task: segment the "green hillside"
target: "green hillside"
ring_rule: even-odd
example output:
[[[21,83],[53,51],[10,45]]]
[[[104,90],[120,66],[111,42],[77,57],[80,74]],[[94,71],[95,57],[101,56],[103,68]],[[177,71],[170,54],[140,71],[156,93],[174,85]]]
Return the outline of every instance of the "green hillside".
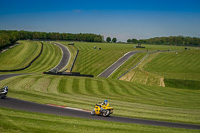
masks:
[[[165,86],[170,87],[180,88],[189,89],[200,89],[200,50],[192,50],[188,51],[183,51],[175,53],[163,53],[158,56],[157,56],[150,62],[145,65],[144,68],[147,71],[153,73],[157,75],[163,76],[165,78],[164,83],[165,81]]]
[[[129,51],[134,50],[133,45],[129,44],[130,45],[122,44],[103,43],[97,43],[79,42],[75,42],[75,43],[74,47],[79,50],[79,52],[73,71],[76,72],[80,72],[83,74],[91,74],[97,76],[108,67],[122,56]],[[67,44],[68,44],[68,42],[62,42],[60,43]],[[94,49],[94,46],[96,46],[96,49]],[[101,50],[97,49],[100,48],[101,48]]]
[[[53,44],[43,42],[44,44],[43,52],[42,53],[40,57],[28,68],[23,71],[20,72],[23,72],[28,73],[37,72],[41,73],[49,70],[57,66],[60,61],[62,57],[62,53],[60,48],[57,46]]]
[[[23,75],[0,81],[0,86],[8,85],[10,89],[8,95],[10,97],[45,104],[53,104],[92,110],[95,104],[107,99],[114,108],[114,115],[121,116],[166,121],[196,124],[200,124],[200,76],[200,61],[199,63],[200,55],[199,50],[195,50],[195,48],[185,51],[183,47],[159,45],[144,45],[146,49],[136,49],[133,44],[96,43],[76,42],[74,46],[66,45],[70,42],[58,42],[67,46],[71,53],[71,58],[69,64],[63,69],[70,68],[78,48],[80,51],[74,67],[73,72],[80,72],[83,74],[90,74],[95,75],[95,78],[76,77],[66,76],[58,76],[39,74],[56,66],[61,61],[62,53],[59,47],[53,44],[44,42],[44,49],[40,57],[27,69],[14,73],[34,73],[36,74]],[[54,120],[59,132],[64,132],[60,128],[67,124],[70,132],[74,128],[70,126],[77,124],[81,128],[83,132],[87,132],[87,128],[98,132],[101,126],[100,121],[92,121],[92,124],[87,124],[89,120],[84,119],[72,118],[67,117],[55,119],[56,116],[51,115],[17,111],[1,108],[0,112],[1,118],[6,111],[10,112],[4,118],[5,120],[0,127],[0,131],[12,132],[16,129],[20,132],[25,132],[30,128],[34,131],[55,131],[51,126],[50,121]],[[104,122],[113,125],[113,128],[108,127],[109,132],[121,131],[125,128],[128,130],[124,132],[140,132],[144,131],[157,132],[191,132],[196,130],[177,129],[129,124],[109,122]],[[135,50],[148,50],[148,53],[153,51],[172,50],[180,50],[182,51],[150,54],[146,56],[147,52],[137,54],[132,57],[121,66],[108,78],[102,78],[96,77],[103,71],[126,53]],[[39,42],[22,41],[23,43],[5,52],[6,54],[0,54],[1,59],[10,62],[12,56],[19,53],[21,49],[26,48],[23,53],[32,57],[31,49],[39,49]],[[140,64],[118,80],[116,78],[128,70],[139,62],[145,56],[147,57]],[[15,60],[25,59],[29,60],[31,59],[20,54]],[[26,128],[19,128],[23,123],[26,119],[27,123]],[[42,118],[43,124],[37,124],[39,118]],[[18,123],[13,126],[8,123],[11,121]],[[16,63],[11,64],[15,67],[20,65]],[[30,125],[32,125],[37,128],[31,128]],[[118,126],[123,124],[123,128]],[[0,74],[8,74],[3,72]]]
[[[126,53],[130,51],[136,51],[140,50],[144,51],[149,50],[149,51],[166,50],[180,50],[185,48],[183,47],[174,46],[158,45],[143,45],[143,46],[147,47],[143,49],[141,48],[135,48],[133,47],[137,45],[135,44],[126,44],[106,43],[100,43],[80,42],[74,42],[75,46],[72,46],[66,45],[71,42],[61,42],[59,43],[65,44],[68,48],[72,49],[73,47],[72,53],[72,54],[76,54],[76,50],[74,49],[78,49],[79,51],[78,57],[75,64],[73,71],[76,72],[80,72],[83,74],[91,74],[95,76],[97,76],[121,57]],[[119,74],[113,74],[112,78],[116,78],[116,77],[120,76],[120,74],[131,67],[131,65],[136,64],[142,56],[137,55],[139,57],[130,64],[122,67],[121,67],[117,73]],[[93,49],[95,45],[96,49]],[[98,49],[101,48],[101,50]]]
[[[110,103],[115,109],[114,115],[150,119],[169,121],[181,122],[186,123],[194,123],[199,124],[200,108],[200,92],[198,91],[175,89],[177,88],[172,88],[154,87],[117,80],[112,80],[104,78],[94,78],[72,77],[64,76],[42,75],[37,75],[27,75],[15,77],[4,80],[0,82],[0,86],[8,85],[10,89],[9,96],[12,97],[21,99],[45,104],[49,104],[66,105],[70,107],[74,107],[92,110],[94,104],[103,101],[104,99],[108,99]]]
[[[144,84],[154,86],[160,86],[165,87],[164,81],[164,77],[157,74],[152,73],[144,70],[144,65],[145,65],[152,61],[152,59],[153,59],[161,53],[154,53],[156,54],[151,54],[147,55],[145,59],[135,68],[131,70],[119,79],[121,80],[128,81],[136,83]]]
[[[6,64],[10,63],[10,69],[19,68],[23,67],[32,60],[33,58],[34,57],[38,55],[41,49],[40,46],[41,45],[40,42],[31,41],[22,41],[23,43],[17,46],[12,49],[7,50],[5,53],[1,54],[0,53],[0,58],[5,62],[9,62]],[[1,74],[12,73],[34,73],[38,72],[41,73],[45,71],[47,71],[53,68],[60,62],[62,55],[62,53],[59,47],[53,44],[43,42],[43,51],[41,55],[31,64],[31,66],[26,69],[21,71],[11,72],[1,72]],[[26,64],[20,65],[19,65],[18,61],[22,63],[21,64],[24,62],[26,62]],[[4,70],[6,68],[5,65],[1,65],[4,66]],[[29,55],[28,58],[24,55]],[[35,46],[37,49],[36,51],[34,48]],[[31,55],[35,54],[35,56],[33,56]],[[2,61],[0,64],[3,64]],[[14,55],[16,54],[17,56]],[[22,50],[22,54],[21,52]],[[32,52],[33,54],[31,54]]]
[[[176,53],[174,52],[166,53],[162,53],[157,56],[144,66],[144,69],[147,71],[164,76],[167,78],[183,79],[188,80],[199,80],[200,82],[200,50],[190,50],[188,51],[181,51]]]
[[[200,51],[198,50],[184,50],[182,51],[173,52],[157,53],[148,55],[142,63],[137,67],[133,69],[125,75],[119,79],[121,80],[130,81],[144,84],[160,86],[164,86],[178,88],[188,88],[193,89],[191,88],[197,89],[199,88],[200,72],[200,61],[199,63],[200,57]]]
[[[0,54],[0,70],[9,70],[18,69],[22,68],[26,66],[40,53],[42,44],[40,42],[28,41],[20,41],[21,44],[18,45],[13,48],[6,51]]]
[[[131,124],[114,122],[106,121],[102,121],[86,119],[77,118],[62,116],[57,116],[53,115],[36,113],[26,112],[1,108],[0,109],[0,114],[2,119],[0,127],[1,132],[21,133],[25,133],[30,132],[28,133],[43,132],[57,132],[55,133],[74,132],[88,133],[99,132],[119,133],[123,132],[124,133],[139,133],[144,132],[165,133],[197,133],[200,131],[198,130],[183,129],[175,128],[159,127],[155,126],[151,126],[135,124]]]

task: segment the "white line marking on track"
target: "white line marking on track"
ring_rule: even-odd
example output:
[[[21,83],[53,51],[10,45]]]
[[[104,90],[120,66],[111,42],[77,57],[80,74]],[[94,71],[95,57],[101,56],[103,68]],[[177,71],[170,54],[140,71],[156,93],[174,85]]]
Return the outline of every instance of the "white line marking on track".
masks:
[[[82,109],[69,107],[57,105],[51,104],[46,104],[48,105],[61,108],[66,108],[67,109],[81,111],[86,112],[90,112],[92,111]]]

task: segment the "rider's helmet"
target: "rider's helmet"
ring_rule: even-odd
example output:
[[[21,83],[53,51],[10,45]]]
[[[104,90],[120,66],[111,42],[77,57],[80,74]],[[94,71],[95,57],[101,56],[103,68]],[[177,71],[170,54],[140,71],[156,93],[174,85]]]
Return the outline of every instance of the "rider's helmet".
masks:
[[[104,103],[107,104],[108,102],[108,100],[105,100]]]
[[[6,86],[5,85],[4,90],[8,91],[8,86]]]

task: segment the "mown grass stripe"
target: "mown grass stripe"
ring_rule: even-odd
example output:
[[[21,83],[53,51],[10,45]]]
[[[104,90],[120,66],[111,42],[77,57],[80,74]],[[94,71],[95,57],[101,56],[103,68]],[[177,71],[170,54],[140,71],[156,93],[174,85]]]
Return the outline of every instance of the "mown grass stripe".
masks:
[[[100,80],[96,80],[98,88],[100,94],[106,94],[106,92],[103,87],[103,82]]]
[[[24,68],[30,64],[39,54],[41,50],[41,44],[38,42],[34,42],[22,41],[22,44],[19,45],[1,54],[0,55],[1,62],[0,69],[3,70],[16,70]]]
[[[111,81],[107,80],[106,83],[107,81],[108,88],[107,88],[110,92],[112,95],[120,95],[115,86]]]
[[[66,86],[66,82],[67,84],[66,79],[62,79],[59,81],[58,90],[59,92],[63,93],[67,93]]]
[[[33,90],[38,91],[47,92],[47,89],[49,85],[50,81],[50,79],[48,78],[39,78],[36,82],[32,87],[32,89],[35,89]]]
[[[61,79],[59,78],[55,78],[51,77],[51,81],[49,87],[47,88],[49,93],[58,93],[57,87],[58,88],[59,88],[59,84]],[[61,86],[62,86],[62,85],[61,84]]]
[[[67,80],[65,81],[67,81],[66,85],[66,89],[68,94],[73,94],[73,84],[74,78],[67,78]]]
[[[94,92],[92,88],[90,87],[92,87],[91,84],[91,79],[87,78],[85,78],[85,84],[86,90],[88,94],[94,94]]]
[[[87,92],[85,88],[86,88],[85,84],[85,80],[81,79],[80,81],[79,79],[79,87],[80,85],[79,89],[79,93],[85,95],[87,94]]]
[[[44,44],[44,49],[41,57],[39,57],[37,61],[32,64],[35,65],[31,67],[24,71],[28,71],[32,72],[30,71],[34,72],[33,71],[37,72],[44,68],[45,66],[46,61],[46,57],[50,56],[49,55],[48,53],[47,55],[47,51],[51,51],[50,50],[47,44]],[[40,63],[39,64],[39,65],[36,64]],[[46,55],[45,57],[43,56]]]
[[[60,51],[59,47],[56,46],[52,44],[44,43],[44,50],[41,56],[42,57],[37,58],[39,59],[35,61],[30,68],[24,71],[25,72],[43,72],[49,70],[54,67],[58,64],[59,60],[61,57],[61,53],[57,53],[59,52],[60,52]]]
[[[93,90],[95,95],[102,95],[102,93],[100,92],[102,92],[99,87],[98,84],[98,80],[92,80],[91,83],[92,90]]]
[[[74,93],[79,93],[79,79],[75,78],[74,77],[72,84],[72,88]]]
[[[128,86],[125,85],[127,84],[118,83],[118,86],[122,89],[123,93],[126,93],[124,94],[134,96],[132,92],[131,90],[130,92],[130,87]]]
[[[31,91],[31,85],[32,87],[34,83],[35,85],[36,80],[37,82],[36,78],[32,78],[26,77],[28,78],[24,78],[22,79],[26,81],[23,82],[26,82],[25,86],[23,88],[28,91]]]

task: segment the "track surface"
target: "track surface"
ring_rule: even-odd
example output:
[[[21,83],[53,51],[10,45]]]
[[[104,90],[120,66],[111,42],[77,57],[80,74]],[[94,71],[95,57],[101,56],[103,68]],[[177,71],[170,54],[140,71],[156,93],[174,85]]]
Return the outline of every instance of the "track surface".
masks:
[[[164,122],[160,121],[146,120],[131,118],[120,117],[114,116],[107,117],[97,116],[91,116],[89,112],[80,111],[76,110],[68,109],[46,105],[30,102],[16,99],[7,97],[9,98],[0,100],[0,106],[3,107],[7,108],[20,110],[32,112],[46,113],[49,114],[74,117],[82,118],[100,120],[111,121],[116,122],[131,123],[148,125],[159,126],[171,127],[178,128],[196,129],[200,129],[200,125],[183,124],[179,123]]]
[[[146,52],[144,51],[131,51],[133,52],[129,52],[124,55],[124,56],[119,59],[113,64],[105,70],[100,74],[97,76],[102,77],[108,77],[117,69],[125,62],[130,58],[137,53]]]
[[[53,43],[57,45],[61,48],[63,55],[63,56],[60,62],[55,68],[59,70],[57,71],[59,71],[67,65],[69,61],[70,57],[70,53],[67,47],[65,47],[65,46],[58,43]]]
[[[0,81],[11,77],[22,75],[25,75],[23,74],[6,74],[4,75],[0,75]]]

